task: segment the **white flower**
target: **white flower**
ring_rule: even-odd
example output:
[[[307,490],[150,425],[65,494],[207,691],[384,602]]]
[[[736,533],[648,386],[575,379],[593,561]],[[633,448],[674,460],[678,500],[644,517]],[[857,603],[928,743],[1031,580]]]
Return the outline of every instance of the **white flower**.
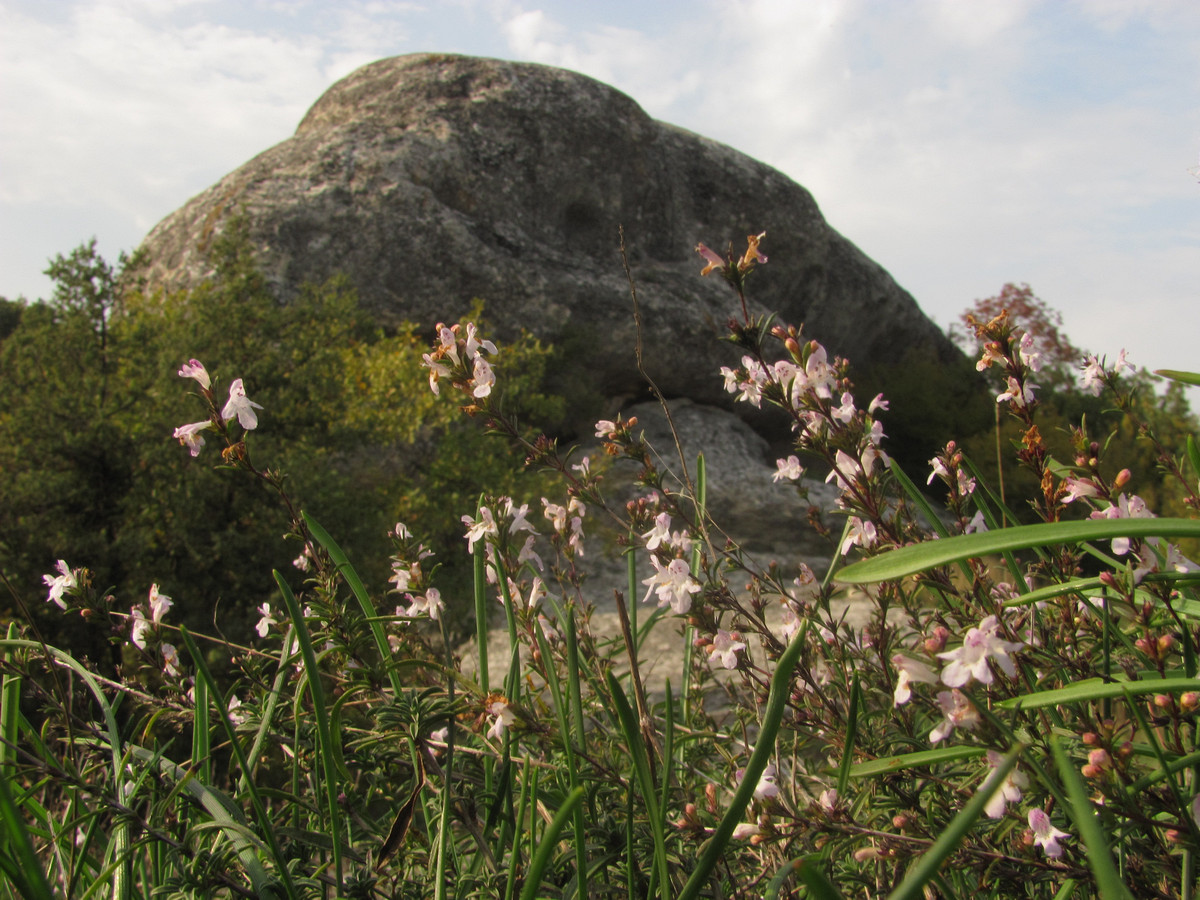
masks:
[[[468,540],[469,552],[473,553],[477,541],[489,535],[498,535],[498,529],[491,512],[486,506],[480,506],[478,520],[474,520],[468,515],[462,516],[462,523],[468,527],[468,532],[463,536]]]
[[[439,378],[444,377],[450,377],[452,373],[450,369],[432,357],[428,352],[422,355],[422,365],[430,368],[429,381],[430,388],[433,394],[440,395],[440,389],[438,383]]]
[[[663,512],[656,517],[654,528],[643,534],[642,538],[646,541],[646,548],[651,551],[656,550],[662,543],[671,541],[671,517],[669,513]]]
[[[930,743],[937,743],[949,736],[957,727],[972,731],[979,722],[979,715],[965,695],[958,690],[938,692],[937,699],[945,718],[930,733]]]
[[[174,605],[170,597],[164,594],[159,594],[158,584],[153,584],[150,589],[149,594],[149,608],[151,615],[151,621],[155,623],[161,622],[162,617],[170,607]]]
[[[162,643],[159,648],[162,654],[164,662],[164,670],[167,675],[174,677],[179,675],[181,670],[181,665],[177,650],[171,643]]]
[[[1125,494],[1121,493],[1116,504],[1112,504],[1107,509],[1094,511],[1088,518],[1095,519],[1148,518],[1155,517],[1153,512],[1148,509],[1144,501],[1137,494],[1127,498]],[[1127,554],[1130,548],[1130,539],[1126,537],[1119,537],[1112,540],[1111,545],[1113,553],[1119,556]]]
[[[209,389],[211,384],[209,375],[202,363],[195,359],[191,359],[183,364],[177,374],[181,377],[194,379],[205,389]]]
[[[516,723],[517,718],[506,700],[498,700],[488,704],[488,713],[496,717],[488,733],[488,738],[501,739],[509,727]]]
[[[262,615],[256,626],[256,631],[261,638],[265,638],[273,625],[278,624],[277,620],[273,616],[269,603],[265,602],[256,610]]]
[[[465,348],[468,358],[473,360],[479,358],[480,350],[485,350],[494,356],[498,352],[494,343],[489,340],[478,341],[476,326],[472,323],[467,323],[466,328],[466,333]]]
[[[65,591],[73,589],[78,586],[76,577],[66,562],[60,558],[55,565],[59,575],[43,575],[44,582],[49,589],[47,598],[47,602],[52,602],[65,610],[67,605],[63,597]]]
[[[1008,803],[1016,803],[1022,799],[1022,788],[1027,787],[1027,778],[1017,770],[1013,769],[996,792],[992,796],[985,808],[985,813],[991,818],[997,819],[1002,817]],[[986,750],[988,764],[994,772],[1005,760],[1002,755],[993,750]]]
[[[495,376],[491,366],[482,355],[475,355],[473,363],[473,386],[472,395],[477,398],[489,396],[495,383]]]
[[[804,470],[797,456],[793,454],[786,459],[779,459],[776,461],[777,471],[772,475],[773,481],[777,482],[784,479],[796,481],[803,475]]]
[[[667,566],[663,566],[654,555],[649,558],[656,570],[655,574],[641,582],[649,586],[643,602],[647,601],[652,593],[657,593],[659,607],[669,604],[677,614],[684,614],[690,609],[691,595],[700,591],[702,587],[691,576],[686,562],[678,558],[672,560]]]
[[[132,623],[130,640],[137,647],[143,651],[147,649],[146,635],[150,632],[151,624],[146,618],[140,607],[134,607],[131,611],[131,619]]]
[[[1104,370],[1096,355],[1089,355],[1086,360],[1081,377],[1081,388],[1095,396],[1099,396],[1104,386]]]
[[[746,648],[745,643],[735,639],[741,636],[735,632],[731,633],[723,629],[719,629],[708,649],[710,659],[716,659],[727,669],[734,669],[737,665],[737,652]]]
[[[864,548],[869,548],[877,542],[877,534],[874,524],[869,521],[864,521],[855,515],[849,518],[850,527],[838,551],[843,555],[847,554],[852,546],[859,545]]]
[[[243,724],[247,718],[246,714],[239,711],[242,705],[242,701],[235,694],[230,697],[227,707],[228,717],[232,724],[237,725]]]
[[[212,426],[212,421],[206,421],[187,424],[176,428],[173,433],[173,437],[179,441],[181,445],[188,448],[191,456],[196,457],[206,442],[201,432]]]
[[[1054,827],[1050,821],[1049,817],[1040,807],[1029,810],[1028,817],[1028,824],[1033,833],[1035,846],[1042,848],[1047,857],[1056,859],[1062,856],[1063,850],[1058,841],[1062,838],[1070,838],[1069,834]]]
[[[898,676],[894,692],[894,706],[899,706],[908,702],[911,698],[911,684],[915,682],[930,683],[937,683],[938,677],[931,667],[920,661],[902,654],[897,654],[892,657],[892,662],[897,667]]]
[[[979,627],[972,627],[966,635],[962,646],[955,650],[938,653],[939,657],[950,662],[942,671],[941,680],[945,685],[956,688],[966,685],[973,678],[986,685],[993,683],[994,677],[988,661],[992,660],[1010,677],[1016,674],[1015,665],[1009,655],[1023,647],[1023,643],[1006,641],[998,636],[999,623],[995,615],[984,618]]]
[[[222,418],[227,422],[236,417],[244,430],[252,430],[257,427],[258,421],[254,410],[264,408],[247,398],[243,383],[243,379],[239,378],[230,383],[229,398],[222,412]]]
[[[782,605],[782,614],[779,629],[784,641],[790,642],[800,627],[802,621],[796,610],[790,602],[784,601]]]
[[[437,621],[445,605],[440,596],[440,591],[436,588],[430,586],[423,595],[410,595],[411,603],[405,614],[410,618],[422,613],[428,614],[432,620]]]
[[[734,829],[731,836],[731,840],[746,840],[761,834],[761,829],[756,823],[739,823]]]

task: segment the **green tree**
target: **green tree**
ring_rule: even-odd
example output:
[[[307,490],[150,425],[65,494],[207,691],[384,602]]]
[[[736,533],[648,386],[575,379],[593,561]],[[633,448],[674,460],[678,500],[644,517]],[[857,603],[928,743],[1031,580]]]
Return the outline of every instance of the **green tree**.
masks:
[[[221,393],[240,376],[250,397],[263,406],[259,427],[247,441],[257,464],[285,474],[285,487],[295,502],[336,533],[380,594],[386,586],[387,533],[399,518],[430,538],[451,583],[466,583],[460,520],[485,488],[517,491],[521,454],[462,423],[454,404],[432,397],[420,359],[434,335],[410,326],[386,335],[370,323],[344,279],[309,287],[292,303],[278,303],[254,262],[245,221],[234,218],[209,248],[212,276],[189,291],[149,294],[138,288],[136,263],[125,258],[109,267],[92,243],[54,261],[49,270],[57,286],[49,302],[15,304],[14,327],[0,345],[0,378],[10,396],[0,413],[0,566],[44,629],[63,629],[57,609],[45,607],[41,577],[59,557],[94,570],[98,587],[111,586],[121,610],[138,601],[153,583],[175,598],[183,622],[243,639],[258,616],[254,609],[276,592],[271,572],[277,568],[298,585],[303,576],[290,565],[301,544],[282,539],[291,527],[285,507],[265,484],[221,467],[218,448],[210,447],[194,459],[172,439],[173,428],[206,415],[188,380],[176,376],[181,363],[195,357],[207,364]],[[542,427],[553,427],[563,416],[563,403],[544,389],[552,351],[526,335],[505,348],[500,367],[514,411]],[[108,635],[73,635],[72,644],[103,644]]]

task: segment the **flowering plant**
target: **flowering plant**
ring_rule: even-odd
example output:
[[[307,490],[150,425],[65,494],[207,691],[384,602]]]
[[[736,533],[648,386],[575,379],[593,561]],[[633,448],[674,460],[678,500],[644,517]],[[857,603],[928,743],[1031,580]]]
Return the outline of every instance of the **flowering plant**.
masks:
[[[439,326],[425,364],[433,394],[457,394],[465,412],[523,448],[529,467],[553,472],[562,488],[536,505],[487,493],[461,515],[462,552],[473,560],[474,645],[456,652],[446,619],[456,611],[418,521],[395,525],[387,580],[366,585],[337,541],[290,496],[281,475],[256,463],[248,442],[271,417],[235,378],[223,404],[205,365],[189,359],[178,374],[198,383],[206,417],[174,433],[193,457],[215,435],[224,464],[270,486],[287,511],[306,581],[299,593],[277,572],[278,597],[259,607],[255,637],[244,647],[171,625],[172,602],[156,586],[127,613],[64,560],[44,580],[45,602],[109,625],[122,659],[118,680],[104,679],[70,654],[8,629],[0,695],[0,813],[13,824],[0,858],[17,891],[42,898],[81,883],[114,896],[516,896],[881,896],[1027,896],[1048,883],[1060,894],[1165,897],[1191,892],[1200,846],[1199,574],[1171,539],[1200,537],[1196,519],[1153,517],[1129,470],[1108,474],[1101,449],[1080,427],[1077,459],[1055,459],[1039,429],[1038,342],[1002,313],[975,324],[983,370],[1000,372],[995,399],[1020,427],[1017,462],[1035,476],[1037,524],[1023,525],[953,441],[932,458],[927,483],[945,487],[945,507],[938,510],[886,450],[887,398],[856,398],[847,363],[795,326],[749,316],[747,275],[765,263],[762,233],[723,257],[700,244],[705,273],[720,272],[741,301],[728,330],[742,361],[715,374],[738,402],[775,409],[792,426],[792,447],[774,466],[777,489],[806,493],[806,480],[825,478],[838,500],[813,521],[831,537],[825,574],[801,562],[763,564],[721,534],[707,512],[705,461],[682,459],[673,477],[628,417],[596,422],[601,454],[579,458],[521,430],[503,407],[505,353],[468,322]],[[602,633],[586,570],[608,528],[628,564],[615,635]],[[1081,359],[1083,386],[1122,398],[1124,360]],[[677,676],[653,683],[643,674],[655,638],[682,648]],[[1193,508],[1200,507],[1200,455],[1193,440],[1171,470]],[[632,500],[610,500],[622,476],[632,483]],[[43,702],[35,722],[21,708],[23,695]]]

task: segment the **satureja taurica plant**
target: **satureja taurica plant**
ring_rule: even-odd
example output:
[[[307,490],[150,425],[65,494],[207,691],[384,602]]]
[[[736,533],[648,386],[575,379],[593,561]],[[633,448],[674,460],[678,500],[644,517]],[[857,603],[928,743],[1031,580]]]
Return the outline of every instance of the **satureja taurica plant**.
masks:
[[[738,298],[727,336],[742,351],[741,365],[714,373],[740,402],[775,408],[792,423],[793,449],[777,462],[776,482],[803,497],[806,479],[823,478],[840,492],[821,527],[834,531],[828,571],[782,562],[760,567],[706,513],[704,460],[679,459],[673,476],[626,417],[596,423],[597,457],[562,454],[553,440],[528,434],[504,411],[504,352],[467,322],[440,326],[426,361],[432,392],[456,397],[466,413],[524,448],[529,466],[558,474],[562,492],[533,505],[490,495],[462,514],[464,551],[473,557],[477,638],[466,670],[450,644],[438,567],[415,521],[395,525],[389,583],[365,585],[336,541],[289,495],[283,476],[253,459],[251,431],[270,419],[238,377],[224,391],[197,359],[178,371],[198,386],[205,417],[174,434],[194,457],[220,443],[220,464],[268,484],[287,509],[305,583],[297,593],[277,574],[278,600],[263,604],[251,647],[171,627],[171,600],[152,585],[147,599],[126,607],[64,560],[46,579],[47,600],[107,628],[123,661],[116,681],[11,626],[3,652],[0,865],[21,896],[536,897],[1194,897],[1200,828],[1197,568],[1167,539],[1200,536],[1200,521],[1155,518],[1136,495],[1137,473],[1103,474],[1103,434],[1073,433],[1074,459],[1053,459],[1038,429],[1037,342],[1001,315],[976,325],[983,370],[1000,372],[996,400],[1021,426],[1016,460],[1037,478],[1036,524],[1023,526],[954,442],[932,459],[926,481],[943,483],[947,501],[938,509],[886,453],[886,397],[856,398],[847,365],[795,326],[749,315],[747,281],[766,260],[756,234],[741,255],[696,248]],[[628,565],[619,636],[597,634],[584,563],[602,529],[616,530]],[[669,629],[682,649],[678,675],[651,691],[639,673],[649,632]],[[1081,359],[1083,384],[1123,402],[1123,354],[1114,365]],[[1200,455],[1193,440],[1171,470],[1196,510]],[[500,666],[490,666],[488,632],[493,613],[509,640]],[[608,486],[626,476],[639,486],[634,500],[614,505]]]

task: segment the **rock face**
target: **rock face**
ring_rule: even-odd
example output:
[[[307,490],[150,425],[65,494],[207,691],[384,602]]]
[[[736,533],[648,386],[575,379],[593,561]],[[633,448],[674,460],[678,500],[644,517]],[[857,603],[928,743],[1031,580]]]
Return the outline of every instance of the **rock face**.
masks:
[[[762,247],[772,261],[753,276],[752,299],[756,312],[774,311],[854,362],[896,362],[901,349],[923,345],[943,360],[958,353],[887,273],[826,224],[810,194],[782,174],[726,146],[649,118],[632,99],[588,77],[550,67],[457,56],[419,54],[387,59],[365,66],[331,87],[308,112],[293,137],[255,157],[160,223],[145,240],[150,287],[183,288],[205,274],[204,248],[232,214],[246,211],[261,267],[285,302],[306,283],[344,272],[382,325],[411,321],[423,327],[458,318],[477,296],[501,340],[524,327],[568,351],[585,386],[615,400],[645,395],[634,364],[635,333],[629,287],[618,250],[618,225],[623,227],[641,304],[647,368],[667,396],[727,403],[717,371],[733,350],[714,341],[725,321],[739,310],[736,297],[718,277],[700,279],[696,242],[744,249],[746,234],[768,231]]]

